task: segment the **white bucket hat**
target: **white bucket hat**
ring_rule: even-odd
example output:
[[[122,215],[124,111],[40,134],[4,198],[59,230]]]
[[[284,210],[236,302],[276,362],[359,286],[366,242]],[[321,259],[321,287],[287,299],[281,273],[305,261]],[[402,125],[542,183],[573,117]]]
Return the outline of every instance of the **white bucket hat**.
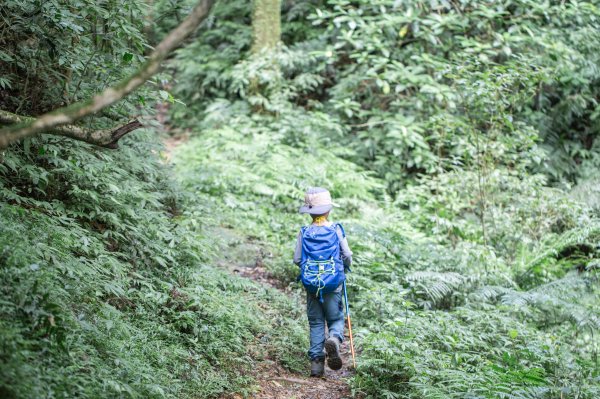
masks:
[[[307,213],[313,215],[319,215],[324,214],[330,211],[334,205],[332,201],[330,193],[327,189],[319,187],[314,187],[308,189],[305,194],[304,205],[299,208],[299,213]]]

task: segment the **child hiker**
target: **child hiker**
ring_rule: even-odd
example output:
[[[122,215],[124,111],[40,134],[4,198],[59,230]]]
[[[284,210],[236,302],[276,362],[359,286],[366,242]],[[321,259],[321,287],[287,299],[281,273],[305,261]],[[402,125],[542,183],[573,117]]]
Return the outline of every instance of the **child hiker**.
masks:
[[[305,195],[304,205],[299,209],[299,213],[308,213],[312,218],[312,224],[302,227],[298,235],[294,256],[294,263],[301,267],[300,278],[307,291],[307,313],[310,329],[310,346],[308,353],[311,363],[311,376],[320,377],[324,374],[325,357],[327,356],[327,364],[333,370],[338,370],[343,366],[339,350],[344,338],[344,316],[342,300],[342,287],[345,280],[345,271],[350,269],[352,255],[343,228],[340,223],[333,223],[327,219],[333,206],[329,190],[317,187],[308,189]],[[328,330],[328,338],[326,339],[326,323]]]

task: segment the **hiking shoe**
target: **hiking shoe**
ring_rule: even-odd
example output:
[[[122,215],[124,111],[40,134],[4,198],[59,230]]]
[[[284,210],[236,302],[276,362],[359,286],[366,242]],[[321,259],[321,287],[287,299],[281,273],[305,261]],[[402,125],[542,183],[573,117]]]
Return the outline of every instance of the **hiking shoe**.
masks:
[[[335,337],[331,337],[325,341],[325,348],[327,355],[327,363],[329,367],[333,370],[337,370],[341,369],[342,365],[342,360],[340,356],[339,350],[340,340]]]
[[[322,377],[324,374],[324,360],[322,357],[321,359],[317,359],[311,360],[311,371],[310,376],[313,377]]]

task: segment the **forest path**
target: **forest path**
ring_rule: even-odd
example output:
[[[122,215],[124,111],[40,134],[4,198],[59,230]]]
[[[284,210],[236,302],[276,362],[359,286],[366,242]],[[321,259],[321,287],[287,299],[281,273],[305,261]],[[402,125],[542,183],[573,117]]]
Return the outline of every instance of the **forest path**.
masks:
[[[343,366],[341,370],[334,371],[325,366],[325,376],[321,378],[309,377],[309,362],[307,358],[306,373],[299,374],[288,371],[272,360],[268,359],[256,370],[254,376],[258,384],[258,391],[251,397],[258,399],[340,399],[353,397],[345,379],[353,374],[352,361],[348,336],[347,338],[341,347]],[[215,233],[227,244],[227,254],[218,265],[234,274],[253,280],[261,284],[278,290],[291,297],[292,292],[290,288],[283,287],[279,281],[271,276],[264,265],[265,249],[258,243],[246,240],[233,230],[225,228],[220,228]],[[228,398],[242,399],[240,395],[235,395]],[[306,306],[303,299],[302,306]]]
[[[309,361],[306,359],[306,372],[302,374],[294,373],[284,368],[274,360],[268,359],[260,363],[254,371],[253,376],[257,382],[257,391],[251,397],[257,399],[344,399],[353,397],[345,378],[353,375],[351,354],[348,335],[346,340],[341,346],[341,354],[343,361],[343,368],[337,371],[330,370],[326,365],[324,378],[309,378]],[[218,236],[223,244],[224,256],[217,266],[227,270],[242,277],[250,279],[262,285],[279,290],[289,296],[293,295],[291,289],[282,286],[281,282],[271,275],[264,266],[263,259],[266,255],[263,247],[258,243],[247,239],[233,229],[218,227],[213,233]],[[163,138],[164,150],[162,155],[166,162],[172,161],[174,152],[177,147],[187,141],[188,137],[167,136]],[[236,394],[222,396],[223,399],[242,399],[242,395]],[[306,306],[303,298],[301,306]],[[308,321],[306,331],[308,335]],[[349,333],[346,327],[346,335]]]

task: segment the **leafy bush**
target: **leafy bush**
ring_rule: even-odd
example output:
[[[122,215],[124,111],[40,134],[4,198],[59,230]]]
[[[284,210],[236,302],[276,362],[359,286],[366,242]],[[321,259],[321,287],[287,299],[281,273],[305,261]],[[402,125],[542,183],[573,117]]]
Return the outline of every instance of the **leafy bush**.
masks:
[[[0,154],[1,347],[0,392],[5,397],[215,397],[227,392],[252,393],[252,366],[268,358],[299,372],[304,366],[305,333],[299,287],[293,285],[297,271],[290,258],[298,228],[305,220],[295,212],[306,186],[328,186],[340,207],[331,215],[344,223],[356,261],[349,282],[359,355],[358,370],[350,382],[356,395],[376,398],[594,398],[599,396],[598,279],[600,225],[597,204],[598,130],[598,8],[593,2],[477,1],[328,1],[283,2],[283,46],[275,51],[247,56],[250,40],[250,10],[245,2],[219,2],[191,44],[179,50],[169,66],[175,75],[173,91],[184,103],[171,106],[171,124],[192,130],[192,138],[175,154],[177,182],[156,156],[161,150],[146,132],[125,139],[121,150],[110,152],[51,137],[27,140]],[[7,32],[10,50],[0,52],[2,100],[12,110],[34,113],[95,92],[106,83],[97,78],[106,71],[116,80],[141,60],[144,26],[119,13],[121,2],[83,4],[84,18],[73,15],[74,3],[40,5],[30,1],[8,1],[0,10],[10,16]],[[135,21],[149,14],[155,16],[154,36],[169,30],[192,3],[159,0],[153,10],[143,11],[142,2],[127,4]],[[251,262],[263,264],[291,296],[228,274],[222,267]],[[144,94],[86,123],[102,126],[146,103]],[[96,28],[112,38],[103,44]]]
[[[305,337],[298,324],[299,313],[286,297],[207,265],[219,251],[220,242],[206,238],[206,230],[213,219],[205,218],[201,230],[194,226],[197,214],[207,212],[202,201],[182,209],[178,191],[168,172],[156,156],[148,156],[161,150],[146,134],[135,134],[117,151],[100,150],[66,140],[50,138],[32,140],[26,149],[5,152],[0,170],[2,275],[2,367],[0,371],[2,397],[44,397],[63,396],[102,397],[214,397],[225,391],[246,391],[253,380],[247,375],[253,363],[269,357],[278,360],[289,367],[298,368]]]
[[[174,111],[175,120],[185,119],[196,134],[180,154],[179,169],[192,190],[219,198],[228,222],[254,237],[272,258],[266,265],[271,272],[289,285],[298,271],[289,261],[297,229],[305,221],[294,214],[306,187],[320,184],[330,188],[343,209],[334,209],[333,217],[344,222],[356,262],[349,284],[360,355],[357,373],[350,382],[356,394],[371,397],[456,398],[546,398],[562,396],[592,398],[598,395],[597,339],[598,313],[593,304],[597,302],[598,223],[596,210],[574,200],[588,197],[563,190],[570,181],[590,177],[596,155],[590,146],[579,158],[572,158],[585,144],[595,96],[589,79],[596,74],[589,47],[568,41],[576,19],[578,34],[595,44],[597,9],[592,3],[478,2],[375,2],[330,0],[302,10],[312,24],[310,38],[284,36],[285,44],[279,51],[244,57],[234,45],[204,46],[208,59],[219,59],[218,83],[192,99],[186,92],[190,86],[177,87],[188,107]],[[187,67],[174,71],[184,80],[209,78],[207,67],[184,50],[177,57]],[[238,13],[219,13],[219,24],[240,23]],[[577,61],[567,81],[564,68],[568,53]],[[217,28],[198,37],[225,35],[227,31]],[[568,92],[581,101],[577,106],[562,96]],[[552,150],[572,154],[559,160]],[[570,143],[565,146],[552,141],[555,136]],[[581,115],[576,127],[568,115]]]
[[[112,85],[124,77],[143,61],[147,41],[143,33],[143,28],[146,6],[142,0],[105,2],[85,1],[41,2],[30,0],[9,0],[0,4],[0,12],[3,16],[3,34],[0,40],[0,83],[2,108],[24,114],[39,114],[79,100],[86,99],[97,93],[98,89]],[[105,111],[101,118],[89,118],[88,124],[93,124],[105,118],[118,119],[136,113],[135,105],[144,101],[142,92],[139,97],[127,100]]]
[[[286,118],[263,116],[250,121],[239,114],[222,128],[207,128],[179,151],[177,167],[188,189],[199,196],[210,195],[222,208],[220,212],[227,225],[254,236],[266,257],[265,266],[288,286],[295,278],[298,270],[289,262],[297,229],[305,220],[296,214],[303,188],[311,184],[329,186],[343,209],[334,209],[332,217],[345,223],[356,264],[350,278],[350,298],[361,352],[358,373],[351,382],[355,393],[373,397],[552,397],[561,392],[577,392],[578,397],[591,398],[597,394],[595,356],[600,342],[595,338],[600,316],[594,306],[600,297],[594,263],[600,258],[596,245],[599,223],[586,208],[573,202],[558,190],[545,187],[543,178],[512,173],[501,169],[494,170],[486,211],[487,236],[482,232],[478,203],[468,200],[478,189],[476,173],[465,170],[423,179],[392,201],[385,202],[381,183],[351,163],[329,155],[331,150],[319,143],[305,149],[289,147],[281,128]]]

